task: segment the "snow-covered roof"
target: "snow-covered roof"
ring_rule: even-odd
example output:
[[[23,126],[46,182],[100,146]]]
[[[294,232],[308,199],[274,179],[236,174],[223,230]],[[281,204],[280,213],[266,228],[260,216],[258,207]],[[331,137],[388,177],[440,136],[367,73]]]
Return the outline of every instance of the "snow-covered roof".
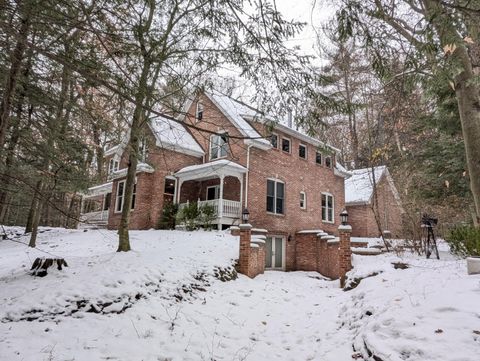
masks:
[[[149,173],[153,173],[155,169],[151,166],[145,163],[137,163],[136,173],[143,173],[141,172]],[[112,179],[116,179],[124,177],[127,175],[127,168],[123,168],[111,173],[113,174],[111,176]]]
[[[150,127],[156,139],[157,146],[186,154],[200,157],[204,155],[205,153],[198,143],[185,127],[181,124],[172,120],[162,117],[156,117],[149,122]]]
[[[87,198],[105,194],[111,192],[112,190],[112,182],[108,182],[103,184],[98,185],[88,188],[87,192],[82,195]]]
[[[229,160],[225,159],[221,159],[215,161],[197,165],[189,166],[183,168],[174,174],[176,176],[185,180],[190,179],[196,179],[209,178],[222,175],[235,175],[242,174],[246,173],[247,169],[241,165]]]
[[[384,174],[388,171],[386,166],[376,166],[373,173],[371,168],[358,169],[349,171],[351,175],[351,177],[345,180],[345,204],[366,204],[370,202],[373,192],[373,174],[375,177],[375,183],[378,183]]]
[[[257,111],[227,96],[215,92],[213,93],[205,93],[212,101],[224,114],[240,132],[244,136],[251,139],[246,139],[246,143],[251,143],[259,146],[262,148],[270,148],[271,146],[270,142],[261,136],[245,119],[245,117],[259,119],[262,115]]]

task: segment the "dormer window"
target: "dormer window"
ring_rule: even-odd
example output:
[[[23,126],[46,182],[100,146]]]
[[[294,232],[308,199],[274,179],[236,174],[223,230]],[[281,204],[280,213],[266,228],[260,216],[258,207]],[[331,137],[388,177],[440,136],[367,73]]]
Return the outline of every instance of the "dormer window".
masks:
[[[197,122],[201,121],[203,118],[203,114],[204,108],[202,103],[201,102],[197,102],[196,107],[196,117],[195,117]]]
[[[108,169],[108,174],[111,174],[119,169],[119,161],[112,158],[111,160],[110,158]]]
[[[228,135],[229,134],[225,133],[224,134],[216,135],[212,135],[210,141],[210,159],[212,160],[222,158],[227,156],[228,152]]]

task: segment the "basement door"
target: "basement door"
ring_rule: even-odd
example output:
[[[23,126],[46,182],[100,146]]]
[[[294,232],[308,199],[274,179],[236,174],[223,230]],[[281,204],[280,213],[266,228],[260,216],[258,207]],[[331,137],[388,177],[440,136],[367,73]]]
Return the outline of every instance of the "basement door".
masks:
[[[281,236],[270,236],[266,238],[266,245],[265,243],[266,252],[265,267],[269,269],[285,269],[285,237]]]

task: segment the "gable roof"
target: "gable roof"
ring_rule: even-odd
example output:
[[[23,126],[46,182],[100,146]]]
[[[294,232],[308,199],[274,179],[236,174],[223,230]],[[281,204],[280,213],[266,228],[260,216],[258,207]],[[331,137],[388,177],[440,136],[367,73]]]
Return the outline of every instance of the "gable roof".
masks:
[[[365,204],[370,203],[373,192],[373,175],[375,176],[375,183],[378,184],[382,177],[389,173],[386,166],[374,167],[374,173],[371,168],[367,168],[352,170],[350,170],[351,177],[345,180],[345,201],[346,205]],[[396,192],[396,188],[394,192]]]
[[[251,139],[245,139],[245,143],[255,145],[263,149],[267,149],[271,148],[270,142],[264,138],[246,121],[245,117],[260,118],[261,114],[253,109],[239,102],[234,100],[229,97],[216,92],[214,93],[204,93],[230,121],[243,136],[250,138]]]
[[[190,133],[184,125],[164,117],[159,116],[150,120],[149,125],[156,139],[156,145],[160,147],[190,155],[200,157],[205,154],[204,150]]]

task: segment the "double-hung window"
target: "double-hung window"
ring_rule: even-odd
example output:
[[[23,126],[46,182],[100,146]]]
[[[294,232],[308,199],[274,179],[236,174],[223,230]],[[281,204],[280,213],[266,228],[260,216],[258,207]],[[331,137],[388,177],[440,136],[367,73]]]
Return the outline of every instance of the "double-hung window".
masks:
[[[197,122],[201,121],[203,119],[203,115],[204,109],[203,104],[201,102],[197,102],[196,107],[196,115],[195,117]]]
[[[331,156],[326,156],[325,159],[325,166],[329,168],[332,168],[333,165],[332,158]]]
[[[272,134],[270,137],[270,142],[273,148],[276,149],[278,148],[278,135],[276,134]]]
[[[290,139],[284,138],[282,138],[282,151],[287,152],[285,153],[290,153],[290,149],[291,145],[290,143]]]
[[[302,209],[306,209],[306,193],[302,191],[300,193],[300,208]]]
[[[118,214],[118,212],[122,212],[124,204],[125,198],[125,187],[126,181],[124,180],[119,182],[118,182],[116,195],[115,210]],[[132,211],[135,207],[136,195],[136,184],[134,184],[131,207]]]
[[[227,156],[228,148],[228,136],[225,132],[225,134],[217,135],[213,135],[211,136],[210,147],[210,159],[212,160],[220,158],[225,157]]]
[[[267,180],[267,212],[278,214],[284,214],[284,206],[285,190],[285,186],[283,182],[276,180]]]
[[[321,165],[322,163],[322,155],[321,153],[317,151],[316,154],[316,159],[315,157],[316,164],[317,164]]]
[[[108,173],[109,175],[118,170],[119,168],[119,161],[112,158],[109,162]]]
[[[307,159],[307,149],[306,145],[302,144],[300,144],[299,147],[299,157],[303,159]]]
[[[330,223],[334,223],[334,199],[332,195],[327,193],[322,193],[322,221]]]

